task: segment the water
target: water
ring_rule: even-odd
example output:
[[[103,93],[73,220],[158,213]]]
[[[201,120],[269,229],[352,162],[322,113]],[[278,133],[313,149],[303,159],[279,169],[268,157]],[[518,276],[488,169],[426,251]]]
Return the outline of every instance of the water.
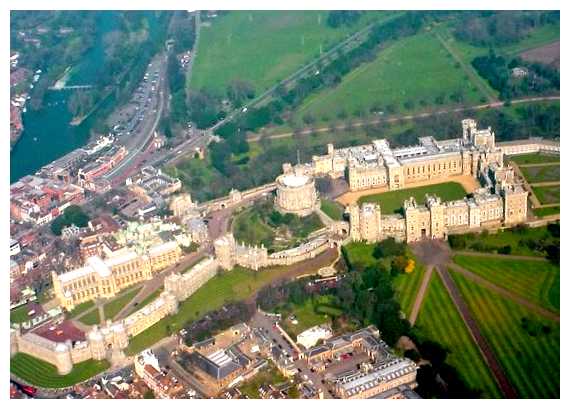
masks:
[[[37,111],[33,111],[28,107],[27,113],[23,114],[24,132],[10,154],[10,183],[14,182],[23,176],[34,173],[43,166],[73,150],[86,144],[90,134],[90,130],[93,125],[94,116],[89,117],[78,126],[71,126],[72,115],[67,111],[67,101],[72,91],[48,91],[45,97],[43,107]],[[103,68],[105,48],[104,39],[106,34],[118,28],[120,21],[118,12],[99,12],[96,37],[93,47],[85,54],[80,63],[74,69],[67,85],[92,84]],[[110,98],[105,101],[105,105],[113,102]]]

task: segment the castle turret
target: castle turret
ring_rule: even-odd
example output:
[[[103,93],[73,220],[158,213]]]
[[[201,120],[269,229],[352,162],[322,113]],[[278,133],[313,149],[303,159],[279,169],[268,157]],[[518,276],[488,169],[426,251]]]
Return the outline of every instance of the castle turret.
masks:
[[[102,333],[95,324],[92,330],[88,333],[87,338],[91,350],[92,358],[95,360],[101,360],[105,358],[105,342],[104,337]]]
[[[59,375],[65,375],[70,373],[73,368],[73,364],[71,354],[71,349],[69,345],[65,343],[57,343],[54,352],[54,363],[57,369]]]
[[[230,270],[235,266],[236,262],[236,243],[234,238],[232,234],[228,233],[215,241],[214,244],[215,255],[218,262],[221,268],[226,270]]]

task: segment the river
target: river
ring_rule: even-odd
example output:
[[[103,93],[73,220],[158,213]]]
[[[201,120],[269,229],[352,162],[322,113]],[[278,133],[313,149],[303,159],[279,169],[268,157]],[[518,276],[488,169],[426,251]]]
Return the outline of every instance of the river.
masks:
[[[73,91],[65,90],[59,91],[47,91],[42,108],[37,111],[29,109],[23,116],[24,130],[18,142],[11,151],[10,158],[10,183],[13,183],[23,176],[34,173],[46,164],[87,143],[93,123],[98,117],[93,114],[77,126],[70,125],[72,117],[67,108],[67,100]],[[104,65],[105,41],[106,34],[118,29],[120,22],[120,12],[114,11],[103,11],[98,13],[97,31],[94,44],[85,54],[79,64],[74,68],[67,85],[87,85],[92,84]],[[154,35],[155,21],[149,12],[150,28],[150,35]],[[99,107],[114,103],[114,93],[109,97]]]

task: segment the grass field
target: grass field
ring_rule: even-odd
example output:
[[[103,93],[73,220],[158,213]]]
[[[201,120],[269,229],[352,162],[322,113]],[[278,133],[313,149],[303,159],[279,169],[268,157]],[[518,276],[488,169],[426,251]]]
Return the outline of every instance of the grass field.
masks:
[[[382,213],[386,214],[399,212],[403,206],[403,202],[413,196],[418,203],[424,203],[426,193],[439,196],[442,201],[449,201],[461,199],[467,194],[461,184],[454,182],[445,182],[445,183],[393,191],[361,197],[358,201],[360,204],[366,202],[379,203],[381,208]]]
[[[365,268],[367,266],[376,264],[378,261],[373,255],[374,250],[375,246],[372,244],[368,244],[360,242],[352,242],[343,246],[343,252],[346,256],[347,260],[352,268],[361,269]]]
[[[94,308],[93,310],[84,315],[80,318],[79,319],[80,322],[86,325],[95,325],[100,324],[101,320],[101,319],[98,308]]]
[[[69,318],[74,318],[95,305],[93,301],[88,301],[83,303],[76,306],[68,315]]]
[[[126,352],[130,355],[134,355],[172,333],[181,329],[187,321],[195,320],[209,312],[220,308],[228,302],[244,300],[251,296],[258,290],[271,282],[284,271],[290,268],[289,266],[264,269],[257,272],[238,267],[228,272],[222,273],[211,279],[191,296],[180,304],[178,314],[163,319],[159,322],[131,339]]]
[[[464,298],[474,315],[485,337],[489,342],[506,374],[518,392],[520,398],[560,398],[560,324],[539,317],[519,305],[477,285],[456,272],[450,271]],[[522,318],[528,319],[540,326],[544,325],[549,328],[550,333],[540,333],[533,336],[522,327]]]
[[[338,86],[324,90],[309,97],[295,112],[296,119],[300,122],[307,113],[320,120],[325,121],[335,119],[341,111],[350,116],[362,112],[369,115],[371,107],[379,107],[375,110],[384,111],[386,106],[392,104],[398,109],[404,111],[417,111],[438,105],[434,99],[441,95],[445,95],[444,104],[450,104],[449,96],[455,93],[462,93],[465,104],[478,104],[482,96],[477,89],[465,76],[463,72],[436,38],[430,33],[423,33],[397,41],[386,49],[381,50],[375,60],[359,67],[348,74]],[[408,100],[413,103],[413,107],[403,107]]]
[[[164,289],[162,286],[161,288],[160,288],[148,296],[142,301],[138,304],[137,308],[140,309],[147,305],[156,299]]]
[[[504,288],[544,307],[558,311],[560,307],[560,268],[547,261],[538,261],[503,259],[472,256],[456,255],[453,260],[459,265]]]
[[[394,12],[374,12],[366,13],[357,24],[349,28],[345,26],[335,29],[326,25],[327,11],[233,11],[211,20],[211,26],[201,26],[199,50],[192,72],[190,87],[195,90],[204,88],[224,96],[228,84],[235,79],[245,80],[251,83],[258,92],[273,85],[294,72],[303,65],[318,57],[321,51],[325,51],[341,41],[351,33],[363,27],[373,19],[386,19]]]
[[[538,208],[532,210],[534,214],[538,217],[543,217],[553,215],[560,214],[560,208],[561,207],[558,206],[554,207]]]
[[[324,295],[308,299],[302,305],[292,305],[288,307],[277,308],[276,311],[282,314],[282,326],[289,335],[294,339],[300,333],[311,327],[326,323],[331,323],[331,317],[341,315],[343,311],[335,307],[336,301],[335,297],[328,295]],[[295,326],[289,319],[289,315],[294,315],[298,322]]]
[[[29,306],[26,304],[23,305],[14,309],[10,310],[10,323],[20,323],[28,321],[28,320],[32,318],[28,315],[29,310]]]
[[[560,203],[560,186],[533,186],[532,189],[534,193],[542,205],[543,204],[555,204]]]
[[[56,367],[50,364],[23,353],[18,353],[10,359],[10,372],[27,382],[35,386],[47,388],[61,388],[77,384],[90,378],[98,374],[107,369],[110,365],[106,360],[98,361],[89,360],[74,365],[71,373],[62,376],[57,373]]]
[[[425,273],[425,266],[420,263],[419,260],[415,259],[415,268],[413,272],[409,273],[400,274],[394,278],[394,286],[396,293],[396,298],[399,302],[402,310],[406,315],[406,317],[409,317],[417,294]]]
[[[560,161],[560,155],[543,153],[530,153],[528,154],[516,155],[507,157],[507,159],[513,161],[519,165],[536,164],[551,163]]]
[[[120,294],[111,301],[107,302],[104,306],[105,319],[113,319],[125,305],[127,305],[136,294],[140,291],[140,287],[132,289],[128,289],[122,294]]]
[[[334,220],[343,220],[344,209],[341,205],[334,201],[321,198],[321,210],[330,217]]]
[[[506,246],[511,246],[511,254],[516,255],[545,257],[545,253],[539,249],[530,248],[525,245],[525,240],[531,240],[536,241],[545,238],[552,237],[545,226],[536,228],[529,228],[521,232],[511,229],[504,230],[496,233],[471,234],[465,235],[467,242],[467,249],[469,249],[477,251],[478,244],[481,244],[498,248]]]
[[[480,391],[483,398],[499,398],[501,394],[481,354],[469,333],[454,304],[437,273],[433,274],[416,325],[422,335],[439,343],[449,350],[446,362],[455,368],[468,386],[473,389]]]
[[[549,165],[547,166],[541,166],[525,167],[521,168],[522,173],[523,173],[525,178],[529,183],[552,182],[560,180],[560,165]]]

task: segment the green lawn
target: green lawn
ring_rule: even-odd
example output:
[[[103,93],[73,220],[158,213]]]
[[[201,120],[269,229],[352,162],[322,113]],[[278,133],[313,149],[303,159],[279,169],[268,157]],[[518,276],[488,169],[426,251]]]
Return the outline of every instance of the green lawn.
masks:
[[[335,297],[330,295],[324,295],[310,298],[300,305],[285,306],[276,310],[282,314],[282,326],[293,339],[300,333],[311,327],[326,323],[331,323],[331,317],[341,315],[343,311],[335,306],[337,302]],[[294,314],[299,324],[293,325],[288,317]]]
[[[377,111],[385,111],[387,105],[393,104],[398,110],[417,111],[438,106],[435,101],[436,96],[445,95],[444,104],[456,103],[448,98],[454,93],[461,93],[466,104],[477,104],[482,96],[470,81],[433,34],[424,32],[417,35],[401,39],[379,52],[375,60],[362,65],[345,76],[340,84],[333,88],[328,88],[309,97],[294,113],[296,120],[301,121],[306,114],[310,114],[317,119],[325,121],[336,118],[340,113],[357,116],[359,112],[370,114],[370,108],[375,107]],[[405,108],[404,103],[411,101],[414,106]]]
[[[109,364],[106,360],[98,361],[90,360],[75,364],[71,373],[63,376],[59,375],[55,366],[23,353],[18,353],[10,359],[10,372],[25,381],[35,386],[47,388],[61,388],[71,386],[86,380],[100,373],[109,368]]]
[[[558,206],[554,207],[550,207],[533,209],[533,213],[538,217],[543,217],[558,214],[560,214],[560,208],[561,207]]]
[[[498,285],[546,308],[559,310],[560,306],[560,267],[546,261],[534,261],[490,258],[474,256],[455,255],[454,260],[457,264]]]
[[[343,254],[345,254],[347,260],[352,269],[363,270],[367,266],[376,264],[378,261],[373,255],[375,245],[371,244],[367,244],[362,242],[352,242],[347,244],[342,247]]]
[[[496,248],[507,246],[511,246],[511,254],[516,255],[545,257],[545,252],[534,248],[530,248],[525,245],[525,241],[538,241],[542,239],[546,239],[551,238],[551,234],[548,232],[547,227],[538,227],[536,228],[528,228],[521,232],[513,229],[508,229],[494,233],[470,234],[464,235],[467,242],[467,249],[472,250],[479,251],[478,246],[490,246]]]
[[[75,307],[72,311],[68,313],[68,317],[70,318],[74,318],[82,313],[87,310],[91,308],[95,305],[93,301],[88,301],[83,303],[76,306]]]
[[[532,189],[537,198],[541,204],[555,204],[560,203],[560,185],[556,186],[533,186]]]
[[[454,304],[437,273],[433,273],[416,325],[421,335],[438,342],[449,351],[446,362],[457,370],[465,383],[471,388],[482,392],[481,398],[500,398],[501,394],[481,354],[469,333]]]
[[[508,160],[511,160],[520,165],[535,164],[541,164],[545,163],[560,162],[560,155],[555,154],[541,153],[528,153],[530,154],[525,154],[510,156],[507,157]]]
[[[258,390],[262,385],[278,385],[288,380],[278,370],[272,362],[268,362],[268,366],[264,368],[256,375],[239,386],[239,390],[245,395],[251,399],[259,399],[260,397]]]
[[[360,204],[366,202],[379,203],[383,214],[399,212],[402,208],[403,202],[413,196],[420,205],[424,203],[426,194],[431,194],[439,196],[444,201],[448,201],[462,199],[467,194],[461,184],[454,182],[446,182],[444,183],[407,189],[392,191],[371,195],[361,197],[358,201]]]
[[[10,323],[22,323],[27,321],[31,319],[32,317],[28,315],[29,309],[29,305],[25,304],[21,306],[14,309],[10,310]]]
[[[396,292],[396,298],[399,302],[402,310],[406,315],[407,318],[411,314],[412,308],[425,273],[425,266],[416,259],[414,258],[416,264],[413,272],[400,274],[394,278],[394,288]]]
[[[94,309],[80,318],[79,321],[86,325],[96,325],[100,324],[101,320],[98,308],[94,308]]]
[[[157,298],[158,298],[160,294],[164,289],[162,286],[161,288],[160,288],[148,296],[142,301],[138,304],[137,309],[140,309],[147,305],[153,301]]]
[[[290,266],[281,266],[261,270],[256,272],[241,267],[237,267],[230,271],[219,274],[210,280],[191,296],[180,304],[177,314],[171,317],[167,317],[131,339],[127,351],[128,355],[133,355],[149,347],[168,335],[181,329],[187,321],[198,319],[208,312],[220,308],[228,302],[245,300],[264,286],[269,284],[284,271],[290,268]]]
[[[549,165],[547,166],[541,166],[525,167],[521,168],[525,178],[529,183],[552,182],[560,180],[560,165]]]
[[[343,220],[344,208],[338,203],[334,201],[321,198],[321,210],[331,218],[334,220]]]
[[[225,96],[226,87],[232,80],[237,79],[248,81],[254,86],[258,93],[290,75],[304,64],[318,57],[321,50],[325,51],[341,41],[351,33],[363,27],[373,19],[386,19],[395,12],[370,12],[365,14],[356,25],[349,28],[345,26],[335,29],[329,27],[326,23],[328,12],[324,11],[232,11],[211,20],[210,26],[202,25],[200,33],[200,40],[197,57],[194,63],[190,85],[193,90],[204,88]]]
[[[112,319],[118,314],[120,310],[132,300],[140,290],[142,288],[138,287],[133,289],[128,289],[114,298],[114,299],[106,303],[104,306],[105,319]]]
[[[462,294],[486,338],[490,344],[506,374],[518,392],[521,398],[560,398],[560,324],[537,316],[525,308],[486,289],[468,280],[461,275],[450,271]],[[540,333],[533,336],[522,327],[522,318],[528,319],[537,325],[543,325],[549,328],[549,333]]]

